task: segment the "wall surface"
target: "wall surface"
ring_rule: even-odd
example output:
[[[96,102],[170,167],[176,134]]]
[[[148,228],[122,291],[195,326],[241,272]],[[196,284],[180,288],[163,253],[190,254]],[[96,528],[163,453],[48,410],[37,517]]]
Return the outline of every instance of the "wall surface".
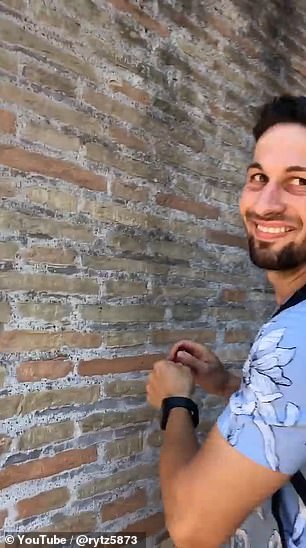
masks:
[[[275,94],[286,91],[304,93],[306,7],[304,2],[269,1],[225,0],[220,2],[187,0],[1,0],[0,5],[0,195],[0,323],[0,421],[0,527],[13,530],[93,531],[145,530],[157,547],[165,537],[158,479],[159,432],[158,415],[145,402],[145,380],[152,363],[182,337],[207,343],[229,367],[240,369],[256,331],[274,307],[273,296],[262,273],[250,264],[243,227],[239,216],[238,201],[252,147],[251,128],[256,107]],[[221,401],[200,391],[195,395],[202,408],[199,435],[204,435],[221,410]]]

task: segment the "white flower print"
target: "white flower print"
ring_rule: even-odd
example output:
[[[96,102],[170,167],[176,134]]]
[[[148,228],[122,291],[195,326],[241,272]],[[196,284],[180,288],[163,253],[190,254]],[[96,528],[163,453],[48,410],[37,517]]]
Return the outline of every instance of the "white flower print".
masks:
[[[230,547],[231,548],[251,548],[251,544],[250,541],[249,536],[245,530],[240,528],[236,530],[234,537],[231,538]]]
[[[301,547],[301,541],[305,528],[305,507],[301,499],[298,496],[298,501],[299,509],[294,522],[293,527],[289,541],[288,548],[294,548]]]
[[[289,386],[293,383],[284,373],[283,368],[291,362],[295,354],[296,348],[281,347],[280,342],[285,334],[285,328],[276,329],[264,336],[264,331],[273,322],[269,322],[262,329],[255,340],[243,368],[243,382],[240,389],[231,396],[229,403],[231,414],[228,436],[228,441],[235,446],[243,427],[238,425],[238,415],[249,415],[260,432],[263,438],[265,454],[268,463],[272,470],[279,471],[279,461],[272,426],[292,426],[297,422],[300,412],[299,408],[289,401],[284,408],[284,418],[280,420],[272,403],[283,397],[281,386]]]
[[[269,540],[268,544],[268,548],[282,548],[282,542],[278,531],[274,530]]]

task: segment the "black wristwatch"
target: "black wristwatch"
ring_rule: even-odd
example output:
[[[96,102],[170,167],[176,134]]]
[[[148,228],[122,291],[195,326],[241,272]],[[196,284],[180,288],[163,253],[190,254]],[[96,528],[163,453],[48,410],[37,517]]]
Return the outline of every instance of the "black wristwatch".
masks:
[[[193,400],[187,397],[177,396],[171,396],[173,397],[164,398],[162,402],[162,408],[161,406],[162,413],[160,425],[161,429],[165,431],[170,412],[172,408],[178,407],[182,407],[186,408],[189,412],[193,422],[195,429],[199,423],[199,416],[198,407]]]

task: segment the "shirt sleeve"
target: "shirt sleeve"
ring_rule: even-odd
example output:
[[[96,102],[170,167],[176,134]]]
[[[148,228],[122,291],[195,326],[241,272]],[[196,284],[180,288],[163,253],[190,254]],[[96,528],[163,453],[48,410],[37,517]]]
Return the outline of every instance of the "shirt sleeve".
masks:
[[[276,320],[269,322],[254,342],[243,369],[243,378],[240,389],[232,395],[227,406],[217,420],[218,429],[225,439],[240,452],[254,461],[273,470],[292,475],[306,463],[306,331],[300,319],[296,326],[291,318],[289,325],[285,326],[284,321]]]

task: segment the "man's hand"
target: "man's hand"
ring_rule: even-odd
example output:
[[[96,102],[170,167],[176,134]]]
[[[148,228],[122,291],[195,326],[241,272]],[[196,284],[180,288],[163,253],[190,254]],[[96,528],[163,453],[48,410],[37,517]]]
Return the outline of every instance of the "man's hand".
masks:
[[[188,367],[193,372],[196,383],[198,384],[208,393],[220,396],[227,396],[227,388],[230,382],[231,375],[224,367],[216,355],[205,346],[188,340],[182,340],[175,344],[172,348],[168,356],[168,359],[175,362],[179,362]],[[240,383],[238,379],[236,383]]]
[[[162,360],[154,363],[153,370],[149,375],[146,389],[148,402],[155,408],[160,409],[164,398],[176,396],[190,397],[194,390],[195,382],[194,376],[190,368],[179,363],[174,363],[167,360]]]

